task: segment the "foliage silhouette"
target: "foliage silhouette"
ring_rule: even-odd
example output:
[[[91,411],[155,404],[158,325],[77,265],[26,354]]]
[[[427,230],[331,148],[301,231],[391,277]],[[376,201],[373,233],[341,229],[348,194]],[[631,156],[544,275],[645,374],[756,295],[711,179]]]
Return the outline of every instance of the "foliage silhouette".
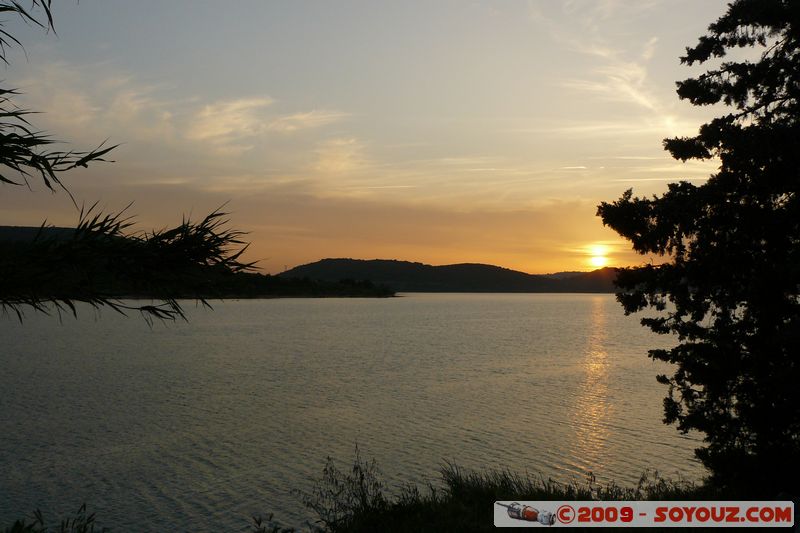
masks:
[[[87,514],[86,504],[82,505],[74,516],[60,520],[58,526],[51,527],[47,526],[42,512],[38,510],[34,511],[32,521],[29,522],[24,519],[15,521],[10,528],[4,530],[5,533],[95,533],[95,513]],[[97,527],[97,533],[105,533],[109,531],[106,527],[101,528]]]
[[[364,460],[357,449],[351,468],[339,469],[330,457],[312,491],[302,494],[305,506],[318,517],[310,529],[317,532],[393,532],[493,531],[493,502],[515,500],[673,500],[720,499],[720,493],[709,487],[698,486],[683,480],[669,480],[652,471],[644,471],[636,486],[623,487],[613,483],[599,484],[590,472],[585,483],[561,483],[539,476],[507,470],[469,470],[447,461],[440,469],[440,480],[423,485],[409,484],[389,490],[374,460]],[[285,531],[269,515],[268,521],[273,529],[256,529],[254,533]]]
[[[630,189],[617,201],[597,207],[604,223],[632,242],[637,253],[665,255],[667,262],[621,270],[618,299],[628,314],[650,307],[660,312],[657,317],[643,319],[641,323],[659,334],[676,334],[679,344],[670,350],[650,350],[650,357],[678,365],[672,376],[660,375],[658,381],[670,387],[664,402],[666,423],[675,423],[682,432],[697,430],[705,434],[706,446],[696,451],[717,486],[773,496],[780,491],[795,492],[800,469],[800,255],[800,109],[797,102],[800,95],[800,2],[789,0],[736,0],[680,60],[687,66],[725,57],[738,48],[760,48],[758,60],[728,60],[700,75],[677,83],[678,96],[696,105],[724,104],[731,111],[701,126],[697,136],[666,139],[663,146],[678,160],[720,158],[719,170],[699,187],[685,181],[670,184],[665,194],[651,198],[635,198]]]
[[[198,223],[186,219],[178,227],[149,233],[127,233],[133,221],[123,213],[103,215],[93,207],[80,210],[79,223],[71,239],[59,240],[48,238],[42,232],[32,243],[16,247],[0,259],[0,308],[14,312],[21,319],[26,308],[47,312],[52,308],[76,312],[75,302],[86,302],[96,307],[106,306],[123,313],[131,308],[140,311],[147,319],[184,317],[183,311],[174,295],[192,293],[205,303],[211,272],[249,270],[253,265],[238,261],[246,246],[241,240],[243,233],[226,228],[225,212],[215,211]],[[14,89],[0,88],[0,181],[6,185],[29,186],[32,178],[40,179],[50,191],[63,190],[77,204],[60,177],[64,172],[100,161],[115,147],[103,144],[91,151],[58,151],[50,148],[59,142],[35,129],[28,119],[32,111],[16,107],[11,100],[18,92]],[[14,0],[2,0],[0,4],[0,14],[18,15],[24,22],[55,32],[50,0],[32,0],[30,9],[26,9]],[[124,287],[136,296],[153,298],[161,302],[148,305],[127,305],[115,299],[114,284]],[[21,46],[20,42],[4,28],[4,22],[0,20],[0,60],[8,64],[7,51],[10,46]]]

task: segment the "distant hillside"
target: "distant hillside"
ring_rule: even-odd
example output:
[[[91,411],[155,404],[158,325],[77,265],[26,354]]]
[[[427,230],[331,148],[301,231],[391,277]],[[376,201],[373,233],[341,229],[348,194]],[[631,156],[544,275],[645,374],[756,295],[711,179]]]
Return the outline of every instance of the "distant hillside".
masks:
[[[28,242],[33,241],[41,232],[41,237],[53,239],[66,239],[71,237],[75,230],[70,228],[50,227],[34,227],[12,226],[0,226],[0,242]]]
[[[75,238],[75,228],[0,226],[0,299],[19,300],[31,295],[57,296],[61,298],[81,298],[85,296],[85,287],[90,286],[95,293],[111,298],[146,297],[152,289],[148,286],[142,286],[128,276],[120,276],[110,263],[116,258]],[[394,291],[368,281],[342,280],[337,279],[330,282],[311,279],[291,279],[251,272],[232,272],[226,268],[198,266],[193,278],[169,279],[169,284],[161,293],[177,298],[260,298],[283,297],[385,297],[394,296]],[[60,269],[48,259],[68,257],[68,269]]]
[[[615,269],[607,268],[585,273],[562,273],[543,275],[533,275],[492,265],[478,264],[461,264],[434,266],[413,262],[390,260],[324,259],[317,262],[296,267],[278,275],[284,278],[305,278],[329,282],[343,280],[367,280],[373,283],[387,286],[398,292],[571,292],[606,293],[614,292],[613,280],[615,276]]]
[[[583,274],[586,274],[586,272],[578,271],[566,271],[564,272],[560,272],[545,274],[543,276],[555,279],[562,279],[571,277]]]

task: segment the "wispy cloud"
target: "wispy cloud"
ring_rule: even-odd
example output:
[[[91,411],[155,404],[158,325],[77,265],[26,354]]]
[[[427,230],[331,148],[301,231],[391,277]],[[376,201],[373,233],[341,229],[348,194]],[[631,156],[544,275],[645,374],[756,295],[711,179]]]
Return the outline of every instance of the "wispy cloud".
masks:
[[[635,161],[641,161],[662,160],[666,157],[662,155],[663,156],[590,156],[590,159],[605,159],[626,161],[630,160]]]
[[[381,185],[377,186],[365,186],[364,189],[412,189],[417,187],[414,185]]]
[[[314,169],[323,174],[331,174],[335,175],[350,174],[362,169],[365,165],[367,161],[363,144],[358,139],[350,137],[351,138],[336,138],[327,140],[320,144],[315,151],[317,157]]]
[[[665,182],[688,181],[703,181],[708,179],[708,177],[684,177],[680,178],[670,177],[662,177],[658,178],[622,178],[612,180],[618,182],[629,182],[633,183],[640,182]]]
[[[647,70],[645,66],[636,62],[628,62],[617,60],[611,60],[607,65],[594,69],[594,79],[578,79],[565,81],[562,85],[567,88],[597,95],[605,100],[636,104],[652,111],[657,111],[660,107],[657,100],[653,95],[646,84],[647,78]]]
[[[268,129],[272,131],[283,132],[292,132],[300,130],[319,128],[339,121],[350,115],[340,111],[316,110],[312,111],[296,113],[276,118],[269,123]]]
[[[580,22],[587,26],[612,19],[632,19],[662,4],[664,0],[566,0],[560,4],[564,13],[573,17],[579,17]],[[552,3],[548,0],[539,0],[540,3]]]
[[[323,108],[306,111],[291,107],[291,102],[278,103],[265,93],[216,100],[205,98],[201,95],[183,94],[175,98],[175,86],[151,82],[108,63],[76,64],[61,61],[27,65],[17,82],[23,93],[18,100],[19,105],[44,112],[31,118],[37,128],[55,132],[59,138],[67,139],[78,149],[93,145],[105,139],[124,145],[116,153],[122,162],[122,153],[149,153],[160,167],[157,173],[144,161],[114,167],[116,177],[120,182],[161,180],[160,173],[180,172],[182,183],[193,180],[208,187],[213,182],[230,190],[234,183],[241,185],[242,190],[265,186],[267,182],[288,178],[309,180],[322,178],[322,170],[350,172],[365,159],[354,142],[327,141],[321,132],[327,126],[340,122],[350,115],[346,112]],[[258,177],[246,182],[234,181],[230,176],[242,172],[246,165]],[[314,165],[315,150],[319,151],[316,177]],[[139,169],[127,171],[132,165],[139,165]],[[301,137],[293,133],[309,132]],[[240,157],[247,153],[247,163]],[[350,139],[344,132],[340,138]]]
[[[641,53],[642,60],[647,61],[651,60],[655,54],[656,46],[658,42],[658,37],[651,37],[645,44]]]
[[[616,137],[634,141],[646,136],[655,138],[657,143],[666,136],[690,135],[697,132],[697,123],[692,120],[662,113],[646,113],[637,117],[627,118],[622,116],[604,120],[595,120],[549,123],[538,128],[528,128],[509,130],[515,132],[539,134],[552,134],[579,139]]]
[[[565,80],[561,85],[566,88],[593,95],[605,100],[632,104],[656,112],[661,107],[648,82],[647,64],[655,53],[658,39],[653,36],[641,44],[620,48],[619,42],[631,43],[629,37],[623,41],[619,39],[610,39],[613,35],[606,33],[606,25],[598,23],[604,20],[636,17],[660,5],[660,0],[625,2],[621,0],[570,0],[560,5],[562,12],[558,17],[549,16],[546,11],[554,9],[551,3],[534,2],[530,4],[529,12],[532,20],[547,31],[556,42],[569,49],[597,60],[598,64],[582,77]],[[609,39],[619,44],[615,46],[608,45]],[[571,25],[566,25],[563,20],[571,20]]]
[[[96,142],[97,138],[116,136],[123,130],[126,140],[149,139],[162,142],[174,137],[175,127],[170,102],[158,96],[160,87],[154,84],[145,83],[130,75],[109,71],[107,65],[73,65],[62,62],[51,62],[31,66],[20,82],[23,93],[20,99],[34,109],[44,111],[43,115],[36,118],[37,125],[42,124],[57,131],[62,135],[68,132],[70,140]]]
[[[207,141],[222,151],[230,153],[241,153],[252,148],[251,142],[252,138],[261,134],[267,130],[268,121],[262,111],[274,102],[270,97],[255,97],[253,98],[242,98],[217,102],[203,106],[195,115],[186,132],[186,138],[201,141]]]

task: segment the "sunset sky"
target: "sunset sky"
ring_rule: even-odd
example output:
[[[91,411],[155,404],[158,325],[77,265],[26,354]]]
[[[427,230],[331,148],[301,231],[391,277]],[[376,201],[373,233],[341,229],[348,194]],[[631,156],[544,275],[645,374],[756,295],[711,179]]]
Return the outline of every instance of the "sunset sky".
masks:
[[[24,92],[17,104],[44,112],[32,121],[77,149],[92,148],[104,140],[122,144],[113,154],[115,162],[68,174],[64,180],[79,201],[118,211],[132,201],[140,230],[180,223],[183,214],[199,218],[225,202],[235,227],[249,232],[250,255],[267,273],[328,257],[401,259],[436,264],[464,262],[491,263],[532,273],[593,269],[606,263],[624,265],[642,262],[595,215],[597,203],[616,199],[629,187],[640,195],[662,192],[668,181],[707,179],[716,162],[679,164],[660,148],[663,137],[694,134],[700,124],[720,110],[694,108],[676,97],[673,83],[704,70],[679,65],[679,57],[726,8],[723,0],[584,0],[512,2],[439,1],[435,2],[324,2],[83,0],[53,5],[57,36],[11,21],[6,27],[25,44],[27,55],[15,48],[1,78]],[[0,225],[75,224],[78,214],[65,194],[48,194],[41,183],[31,182],[32,190],[4,186],[0,198]]]

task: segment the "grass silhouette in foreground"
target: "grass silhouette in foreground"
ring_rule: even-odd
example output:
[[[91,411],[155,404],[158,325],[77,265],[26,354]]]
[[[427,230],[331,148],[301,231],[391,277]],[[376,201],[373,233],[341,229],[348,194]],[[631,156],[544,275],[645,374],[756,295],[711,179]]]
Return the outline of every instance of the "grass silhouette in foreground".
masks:
[[[714,488],[685,481],[664,479],[655,472],[645,472],[635,487],[623,487],[616,484],[598,485],[590,473],[585,484],[572,483],[568,484],[508,470],[468,470],[448,462],[441,470],[441,483],[421,488],[416,485],[407,485],[390,497],[375,462],[363,460],[357,449],[354,462],[348,470],[339,470],[331,457],[327,460],[322,477],[310,493],[300,493],[304,503],[318,517],[316,523],[307,526],[308,530],[326,532],[493,531],[493,503],[498,500],[673,500],[722,499]],[[265,521],[256,517],[253,533],[287,533],[304,530],[284,527],[271,516]]]
[[[110,531],[107,527],[95,529],[95,515],[92,513],[87,515],[86,505],[85,504],[80,507],[75,516],[60,520],[58,526],[48,527],[45,520],[42,512],[38,510],[34,512],[30,523],[23,519],[17,521],[9,528],[4,529],[5,533],[95,533],[104,533]]]
[[[656,472],[644,472],[636,486],[625,487],[612,483],[599,486],[592,475],[588,475],[585,484],[565,483],[508,470],[468,470],[448,462],[441,470],[441,482],[421,487],[410,484],[390,493],[374,460],[363,460],[357,448],[352,466],[342,471],[329,456],[323,469],[322,475],[310,492],[295,491],[316,517],[315,522],[293,527],[284,525],[274,514],[252,517],[248,531],[252,533],[338,532],[475,531],[495,531],[493,523],[493,502],[500,500],[694,500],[731,499],[742,495],[723,494],[708,485],[697,485],[684,480],[665,479]],[[117,531],[112,527],[95,525],[95,514],[88,514],[84,504],[75,516],[59,521],[57,525],[48,526],[41,512],[37,510],[30,519],[18,520],[3,533],[87,533]],[[244,517],[238,531],[246,530],[246,521]]]
[[[242,526],[233,530],[252,533],[349,532],[467,532],[496,531],[493,522],[493,505],[495,501],[524,500],[669,501],[706,500],[785,499],[774,494],[767,488],[752,488],[750,493],[731,493],[707,484],[697,484],[684,480],[667,479],[652,471],[643,473],[635,486],[620,486],[615,483],[597,484],[593,474],[588,474],[585,483],[562,483],[539,476],[507,470],[467,470],[453,463],[444,464],[440,472],[442,482],[422,487],[410,484],[390,492],[382,480],[375,460],[363,460],[357,448],[353,464],[342,471],[329,456],[323,469],[322,475],[310,492],[294,491],[317,518],[315,522],[297,526],[286,526],[273,514],[252,517],[248,527],[246,518],[242,517]],[[3,533],[103,533],[117,530],[112,527],[96,525],[94,513],[88,514],[84,504],[74,516],[60,520],[56,525],[48,526],[41,512],[37,510],[31,518],[18,520],[10,527],[3,529]],[[648,531],[675,531],[675,528],[648,528]],[[692,528],[693,531],[704,531],[710,528]]]

